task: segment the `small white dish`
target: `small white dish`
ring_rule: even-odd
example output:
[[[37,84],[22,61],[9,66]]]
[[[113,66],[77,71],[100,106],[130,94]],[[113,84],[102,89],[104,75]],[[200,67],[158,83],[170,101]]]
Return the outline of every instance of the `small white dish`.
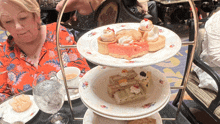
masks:
[[[79,90],[77,89],[68,89],[70,97],[70,100],[74,100],[80,98]],[[63,100],[68,101],[67,95],[65,95],[65,99]],[[66,94],[66,91],[65,92]]]
[[[126,124],[129,122],[126,120],[115,120],[111,119],[98,115],[91,110],[89,109],[88,108],[84,116],[83,120],[83,124]],[[159,113],[158,112],[148,117],[151,118],[156,119],[156,124],[162,124],[162,119]]]
[[[115,68],[98,66],[92,69],[84,75],[80,82],[79,88],[79,92],[82,100],[91,108],[97,111],[106,115],[117,117],[126,118],[131,117],[135,117],[139,116],[146,115],[155,111],[159,108],[164,104],[166,104],[167,99],[170,95],[170,85],[167,80],[164,74],[162,73],[158,70],[150,66],[146,67],[134,68],[132,69],[137,72],[144,71],[150,71],[152,76],[153,83],[152,83],[147,91],[147,98],[142,100],[135,101],[130,103],[120,105],[116,104],[115,100],[108,95],[107,90],[107,86],[109,82],[109,76],[111,76],[121,72],[124,68]]]
[[[80,72],[81,72],[79,68],[75,67],[65,67],[64,69],[66,77],[66,82],[68,87],[73,88],[77,88],[79,87],[79,83],[80,77],[79,78]],[[60,71],[62,70],[58,71],[56,75],[58,79],[59,82],[64,85],[63,74],[62,76],[62,71]]]
[[[14,111],[11,105],[9,104],[10,100],[13,100],[11,99],[10,99],[4,102],[0,105],[0,113],[4,112],[3,113],[3,119],[5,122],[12,123],[16,121],[21,121],[25,123],[32,119],[38,112],[39,110],[38,106],[36,105],[34,101],[34,97],[31,95],[27,95],[29,96],[31,101],[32,101],[32,104],[29,109],[23,112],[17,113],[19,112]]]
[[[165,46],[164,48],[158,51],[151,53],[147,53],[147,54],[140,57],[129,60],[117,58],[112,57],[112,56],[100,54],[98,51],[98,47],[97,38],[102,35],[103,30],[108,28],[108,27],[115,30],[115,32],[117,32],[122,29],[134,29],[138,30],[140,23],[118,23],[116,24],[112,24],[99,27],[89,31],[86,33],[81,37],[80,38],[77,43],[77,48],[80,54],[84,57],[91,62],[99,65],[117,67],[140,67],[144,66],[151,65],[161,62],[168,59],[173,56],[181,49],[182,43],[180,37],[174,32],[169,29],[160,26],[154,25],[159,28],[159,34],[164,36],[166,37]]]

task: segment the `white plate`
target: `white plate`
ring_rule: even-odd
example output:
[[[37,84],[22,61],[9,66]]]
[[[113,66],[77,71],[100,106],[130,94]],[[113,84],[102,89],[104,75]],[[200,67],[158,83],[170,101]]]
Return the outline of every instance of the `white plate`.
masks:
[[[80,98],[79,90],[77,89],[68,89],[70,97],[70,100],[74,100]],[[67,95],[65,95],[65,99],[63,100],[68,101]]]
[[[88,109],[87,110],[84,116],[83,123],[84,124],[127,124],[127,121],[125,120],[115,120],[106,118],[98,115],[94,113],[93,112],[92,110]],[[156,119],[156,124],[162,124],[162,120],[160,115],[157,111],[157,113],[150,116],[148,117]]]
[[[165,46],[164,48],[158,51],[153,53],[149,53],[141,57],[132,59],[129,61],[125,59],[121,59],[112,57],[108,55],[104,55],[99,53],[98,50],[97,39],[106,28],[109,27],[115,30],[116,32],[122,29],[135,29],[137,30],[140,24],[138,23],[117,23],[119,24],[104,25],[106,26],[99,27],[92,30],[86,33],[81,37],[80,38],[77,43],[77,48],[80,54],[93,63],[100,65],[104,65],[116,67],[138,67],[155,64],[163,61],[168,59],[176,54],[180,49],[182,44],[180,38],[177,34],[170,30],[166,28],[159,26],[160,32],[159,34],[164,36],[166,37],[166,41]]]
[[[11,100],[13,99],[8,100],[1,104],[0,107],[0,113],[4,112],[3,113],[3,115],[4,121],[5,121],[9,123],[12,123],[16,121],[23,121],[25,123],[32,119],[38,112],[39,110],[38,106],[35,104],[34,99],[32,95],[27,95],[29,96],[31,101],[32,101],[32,104],[29,109],[23,112],[17,113],[19,112],[14,111],[13,109],[9,103],[10,100]]]
[[[155,114],[156,113],[157,113],[165,107],[169,101],[170,97],[170,95],[169,95],[165,103],[160,107],[156,110],[150,113],[144,115],[133,117],[117,117],[104,114],[99,112],[95,110],[90,107],[88,106],[90,105],[85,104],[85,103],[82,99],[82,101],[86,107],[93,111],[95,113],[103,117],[108,118],[114,120],[132,120],[141,119],[147,117],[148,117]]]
[[[156,110],[164,104],[170,94],[170,86],[167,80],[166,79],[165,75],[158,70],[154,68],[149,66],[147,67],[133,68],[137,73],[144,70],[147,71],[151,71],[153,82],[150,86],[147,93],[147,98],[142,100],[135,101],[127,104],[120,105],[116,104],[115,100],[108,95],[107,90],[107,86],[109,82],[109,76],[115,75],[116,74],[120,72],[124,68],[115,68],[98,66],[92,69],[84,75],[80,83],[79,88],[80,95],[82,100],[93,109],[101,113],[112,116],[122,117],[126,118],[127,117],[131,117],[145,115],[152,112]]]

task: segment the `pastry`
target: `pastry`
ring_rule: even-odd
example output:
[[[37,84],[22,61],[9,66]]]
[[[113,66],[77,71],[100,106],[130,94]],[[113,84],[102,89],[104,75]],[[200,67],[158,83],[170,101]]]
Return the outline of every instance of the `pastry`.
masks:
[[[124,58],[128,60],[141,56],[142,56],[148,53],[148,42],[143,41],[142,38],[142,34],[138,31],[134,29],[124,29],[117,32],[116,35],[117,42],[109,44],[108,47],[109,51],[109,55],[114,57],[117,58]]]
[[[156,124],[156,119],[150,118],[142,118],[144,119],[133,120],[128,122],[128,124]]]
[[[105,29],[100,37],[99,36],[97,40],[98,42],[98,52],[102,54],[107,55],[109,54],[108,44],[116,42],[116,40],[115,31],[112,29],[108,28],[106,29]]]
[[[23,95],[25,94],[18,96],[17,97],[13,97],[13,98],[9,103],[12,107],[14,111],[19,112],[23,112],[29,109],[32,104],[32,101],[31,101],[29,96],[27,95]]]
[[[131,37],[130,36],[132,37],[134,41],[139,42],[142,38],[142,34],[138,31],[134,29],[123,29],[121,30],[116,33],[116,38],[117,40],[125,36]]]
[[[152,30],[149,31],[144,33],[143,38],[144,40],[148,42],[149,46],[149,50],[150,52],[154,52],[159,50],[165,47],[165,42],[166,38],[162,35],[159,35],[159,31],[158,27],[154,26],[152,29]]]
[[[145,19],[141,21],[140,24],[139,30],[142,34],[143,36],[143,40],[147,42],[148,42],[149,48],[149,52],[154,52],[159,50],[165,47],[165,42],[166,38],[164,36],[160,35],[159,34],[159,29],[158,27],[153,25],[152,21],[148,20],[149,19]]]
[[[138,29],[139,33],[140,31],[143,36],[145,32],[149,32],[151,29],[152,31],[152,29],[154,26],[151,20],[145,19],[140,22],[140,27]]]

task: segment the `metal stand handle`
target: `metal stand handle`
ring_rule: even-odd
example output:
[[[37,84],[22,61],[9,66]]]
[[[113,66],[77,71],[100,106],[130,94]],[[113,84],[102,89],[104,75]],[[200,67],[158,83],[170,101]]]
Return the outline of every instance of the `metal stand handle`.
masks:
[[[189,58],[189,62],[186,72],[184,79],[183,88],[180,96],[180,100],[178,106],[178,108],[176,114],[176,118],[178,117],[180,110],[183,100],[183,99],[185,92],[186,87],[188,80],[189,74],[191,70],[193,60],[195,51],[196,45],[198,41],[198,17],[195,5],[193,1],[194,0],[188,0],[190,5],[192,9],[194,21],[194,30],[195,28],[194,42],[193,42],[190,44],[187,45],[193,45],[191,53]]]
[[[63,6],[61,10],[58,15],[56,30],[56,44],[58,52],[59,62],[60,62],[61,70],[64,82],[66,92],[68,100],[68,102],[70,107],[70,111],[73,118],[74,120],[74,117],[72,105],[70,98],[70,97],[67,84],[66,79],[64,68],[63,62],[61,54],[61,47],[59,43],[59,34],[60,24],[65,7],[66,9],[67,2],[70,0],[65,0],[63,4]]]
[[[178,88],[182,90],[178,107],[176,114],[176,118],[175,118],[176,120],[179,114],[183,99],[186,87],[188,80],[189,74],[191,69],[194,56],[195,48],[196,48],[196,44],[198,40],[198,17],[195,5],[193,1],[194,0],[188,0],[190,5],[192,9],[194,20],[194,25],[195,33],[194,40],[193,42],[183,43],[184,44],[189,45],[193,45],[192,51],[190,56],[189,61],[188,67],[186,71],[186,74],[184,78],[185,82],[184,81],[183,86],[179,86],[182,88]],[[68,86],[67,86],[65,74],[64,69],[62,58],[60,50],[62,48],[69,48],[73,47],[76,48],[76,45],[68,46],[66,46],[66,47],[59,44],[59,32],[60,24],[65,7],[66,9],[67,2],[70,0],[65,0],[61,11],[59,12],[57,21],[56,34],[56,43],[58,52],[59,62],[60,60],[61,71],[64,78],[64,81],[66,92],[68,98],[68,102],[69,104],[72,117],[74,118],[73,110],[71,102],[70,97],[68,90]],[[174,118],[165,118],[162,120],[174,120]]]

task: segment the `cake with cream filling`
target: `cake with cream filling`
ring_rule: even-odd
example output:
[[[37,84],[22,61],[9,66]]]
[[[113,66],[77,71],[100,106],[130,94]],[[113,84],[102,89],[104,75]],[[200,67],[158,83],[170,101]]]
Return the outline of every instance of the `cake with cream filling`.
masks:
[[[105,29],[100,37],[99,36],[97,40],[98,42],[98,52],[102,54],[107,55],[109,54],[108,44],[116,42],[116,40],[115,31],[113,29],[109,28]]]
[[[124,104],[128,102],[134,101],[140,99],[144,99],[146,96],[147,88],[149,87],[151,80],[151,72],[147,71],[148,72],[143,71],[138,74],[138,73],[133,70],[129,70],[123,69],[119,74],[115,75],[109,77],[109,83],[107,91],[110,96],[110,97],[114,98],[117,104]]]
[[[139,30],[143,35],[143,40],[147,41],[149,45],[149,52],[154,52],[159,50],[165,47],[165,42],[166,38],[163,35],[159,35],[159,29],[158,27],[153,25],[151,20],[145,19],[141,21],[140,24]]]
[[[139,30],[131,29],[123,29],[115,33],[116,32],[112,29],[108,28],[104,30],[101,36],[97,39],[98,43],[98,52],[105,55],[109,55],[116,58],[123,58],[129,60],[133,59],[134,58],[140,57],[148,53],[149,52],[154,52],[159,50],[165,47],[165,42],[166,38],[164,36],[160,35],[159,34],[159,28],[153,24],[151,20],[145,19],[140,22],[140,25],[138,29]]]
[[[148,53],[148,43],[142,40],[142,34],[138,31],[134,29],[125,29],[118,31],[116,34],[116,42],[108,44],[108,49],[109,55],[114,57],[117,58],[122,58],[130,60],[131,59],[137,57],[142,56]]]
[[[140,31],[143,36],[145,32],[148,32],[153,29],[154,26],[151,20],[145,19],[143,19],[140,23],[140,27],[138,29],[139,33]]]

